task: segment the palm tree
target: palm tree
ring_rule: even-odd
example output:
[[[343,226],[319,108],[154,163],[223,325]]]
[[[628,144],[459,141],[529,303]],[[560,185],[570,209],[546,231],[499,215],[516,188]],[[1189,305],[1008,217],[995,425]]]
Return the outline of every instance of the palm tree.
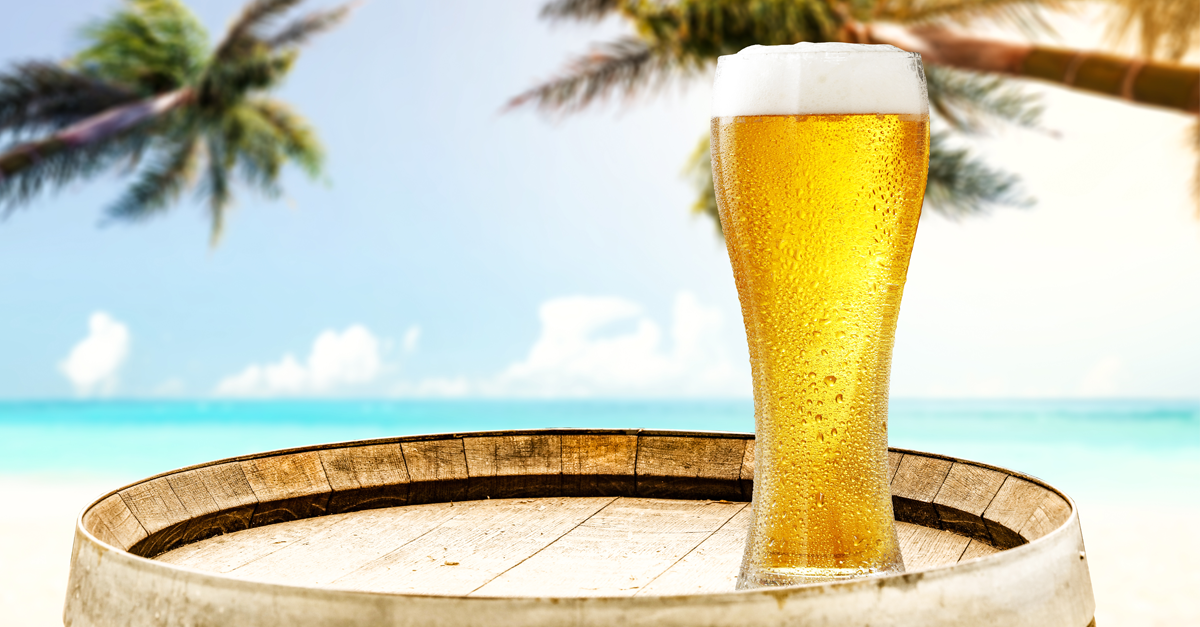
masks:
[[[0,148],[0,203],[6,216],[49,187],[59,187],[122,167],[133,173],[134,181],[106,212],[113,220],[138,221],[164,211],[191,187],[208,206],[213,244],[220,236],[235,179],[272,197],[280,194],[279,177],[283,166],[291,161],[313,178],[321,173],[322,151],[313,128],[289,106],[266,95],[282,81],[294,65],[301,45],[343,20],[349,7],[312,12],[277,25],[301,0],[252,0],[233,21],[221,42],[210,49],[205,28],[179,0],[127,0],[119,12],[83,31],[87,46],[65,63],[26,62],[0,73],[0,138],[7,138],[9,146]]]
[[[634,34],[599,46],[568,63],[560,75],[513,98],[507,107],[533,106],[549,114],[572,113],[616,94],[628,98],[676,80],[695,77],[711,67],[719,55],[733,53],[748,45],[831,41],[890,44],[921,53],[926,66],[930,101],[936,130],[932,133],[927,206],[951,216],[980,212],[996,204],[1023,205],[1032,202],[1020,192],[1017,178],[974,158],[961,141],[997,123],[1037,127],[1041,109],[1038,102],[1009,81],[1009,77],[1034,78],[1069,87],[1194,114],[1199,110],[1200,69],[1175,63],[1199,41],[1200,3],[1195,0],[1114,0],[1114,38],[1136,30],[1144,56],[1136,58],[989,40],[966,35],[956,28],[982,19],[1015,25],[1029,34],[1050,31],[1042,10],[1067,8],[1067,0],[551,0],[541,11],[546,20],[594,22],[616,14],[634,26]],[[706,136],[691,158],[686,171],[693,176],[701,193],[693,209],[717,219]],[[1196,190],[1200,201],[1200,171]]]

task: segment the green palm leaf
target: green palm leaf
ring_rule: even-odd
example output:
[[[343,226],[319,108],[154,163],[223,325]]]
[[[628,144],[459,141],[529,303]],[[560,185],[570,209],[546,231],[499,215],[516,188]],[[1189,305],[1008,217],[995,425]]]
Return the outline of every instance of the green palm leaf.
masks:
[[[108,215],[115,220],[142,220],[166,209],[173,204],[193,181],[200,162],[200,144],[195,139],[189,138],[157,151],[161,156],[141,170],[136,180],[108,210]]]
[[[710,69],[719,55],[731,53],[749,45],[837,40],[847,15],[869,15],[874,11],[908,15],[917,20],[931,20],[946,16],[985,16],[994,19],[1031,19],[1038,14],[1035,2],[1008,0],[933,0],[885,3],[857,2],[837,7],[822,0],[679,0],[672,2],[622,2],[615,0],[556,0],[544,6],[543,16],[555,20],[570,19],[589,21],[618,11],[632,22],[639,35],[615,40],[569,62],[562,74],[511,99],[507,107],[533,106],[545,113],[571,113],[616,95],[626,98],[650,92],[672,80],[685,78]],[[929,94],[935,124],[972,136],[998,124],[1014,124],[1036,128],[1041,110],[1038,102],[1004,79],[944,68],[927,68]],[[965,147],[949,148],[944,133],[938,133],[932,142],[928,208],[953,217],[984,211],[995,205],[1027,205],[1030,200],[1019,193],[1019,180],[985,164]],[[692,211],[712,218],[720,231],[706,136],[683,170],[699,192]]]
[[[136,101],[140,96],[130,89],[88,76],[53,63],[27,62],[14,65],[8,73],[0,74],[0,132],[18,140],[37,133],[58,130],[83,119],[114,107]]]
[[[86,46],[66,64],[28,63],[0,73],[0,137],[11,144],[0,152],[0,204],[7,214],[45,190],[95,176],[122,164],[134,170],[134,182],[108,210],[109,219],[137,221],[162,213],[192,187],[208,207],[214,243],[220,236],[238,184],[274,198],[281,193],[280,178],[285,167],[292,163],[313,178],[320,175],[323,154],[314,129],[290,107],[267,96],[292,70],[303,44],[345,19],[349,6],[316,11],[286,20],[300,0],[252,0],[237,17],[221,41],[210,51],[207,34],[197,19],[179,0],[128,0],[112,17],[85,28]]]

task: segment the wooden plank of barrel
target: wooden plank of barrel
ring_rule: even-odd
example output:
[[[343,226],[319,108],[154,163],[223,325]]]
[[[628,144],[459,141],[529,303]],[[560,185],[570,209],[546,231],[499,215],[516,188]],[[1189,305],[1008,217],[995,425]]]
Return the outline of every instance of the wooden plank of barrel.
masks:
[[[833,583],[744,591],[733,590],[749,521],[754,451],[752,434],[609,430],[539,430],[417,436],[336,444],[258,454],[172,471],[115,491],[85,509],[78,522],[64,620],[69,627],[235,625],[242,627],[355,626],[746,625],[876,626],[1085,627],[1093,624],[1094,603],[1077,512],[1070,498],[1035,478],[995,467],[933,454],[893,449],[889,455],[891,485],[906,574]]]

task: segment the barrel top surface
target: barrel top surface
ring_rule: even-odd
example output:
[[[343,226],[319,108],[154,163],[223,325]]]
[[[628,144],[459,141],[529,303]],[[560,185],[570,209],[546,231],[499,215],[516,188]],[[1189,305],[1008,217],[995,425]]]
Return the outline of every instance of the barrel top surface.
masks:
[[[750,520],[755,447],[752,434],[631,430],[554,429],[413,436],[325,445],[230,458],[161,474],[107,494],[80,514],[72,573],[73,590],[118,587],[80,563],[91,549],[97,558],[114,550],[137,585],[175,590],[181,580],[246,596],[247,609],[264,590],[310,590],[309,594],[383,594],[388,598],[531,599],[588,597],[701,599],[748,598],[733,589]],[[1005,469],[934,454],[894,449],[889,452],[889,477],[906,575],[873,578],[882,586],[905,590],[917,578],[946,581],[1026,566],[1036,546],[1084,560],[1076,513],[1071,499],[1037,479]],[[109,591],[82,602],[68,593],[67,621],[98,615],[123,602]],[[1076,586],[1070,604],[1045,610],[1072,615],[1071,626],[1094,609],[1089,582]],[[863,593],[858,581],[796,587],[796,597]],[[1062,577],[1087,578],[1086,566],[1062,564]],[[135,603],[139,591],[125,587],[116,595]],[[331,597],[353,605],[357,597]]]
[[[620,497],[553,497],[437,503],[367,510],[293,521],[235,532],[180,547],[154,558],[158,561],[242,579],[294,585],[388,593],[464,596],[603,596],[676,595],[733,591],[750,518],[749,504],[741,502]],[[908,571],[947,565],[997,552],[990,545],[950,532],[898,521],[897,530]]]

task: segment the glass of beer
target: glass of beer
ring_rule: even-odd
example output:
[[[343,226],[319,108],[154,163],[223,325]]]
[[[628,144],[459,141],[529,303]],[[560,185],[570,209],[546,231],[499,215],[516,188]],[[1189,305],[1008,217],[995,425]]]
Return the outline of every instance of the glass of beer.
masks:
[[[923,200],[928,167],[929,126],[925,79],[919,55],[888,46],[804,43],[793,46],[754,46],[719,59],[714,87],[711,125],[713,174],[721,218],[746,327],[754,386],[756,428],[753,518],[738,582],[739,588],[800,584],[903,572],[888,482],[887,439],[888,386],[897,316]]]

